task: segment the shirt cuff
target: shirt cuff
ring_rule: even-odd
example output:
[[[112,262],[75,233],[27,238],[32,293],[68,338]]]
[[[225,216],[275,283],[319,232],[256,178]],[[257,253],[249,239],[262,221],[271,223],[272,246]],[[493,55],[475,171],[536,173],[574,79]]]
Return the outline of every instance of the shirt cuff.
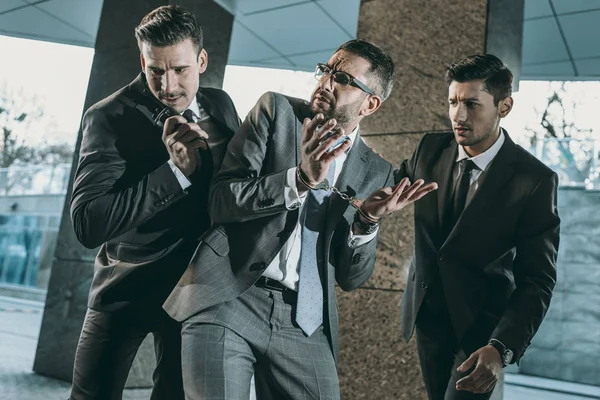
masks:
[[[378,226],[375,231],[370,234],[364,235],[355,235],[353,232],[352,227],[350,227],[348,241],[348,245],[350,249],[354,249],[368,243],[374,239],[377,235],[379,228]]]
[[[284,191],[284,197],[286,208],[289,210],[293,210],[298,208],[302,206],[307,196],[307,193],[300,195],[297,188],[296,181],[296,173],[297,167],[287,169]]]
[[[168,163],[169,165],[179,183],[181,187],[184,191],[192,185],[188,178],[181,171],[169,158]]]

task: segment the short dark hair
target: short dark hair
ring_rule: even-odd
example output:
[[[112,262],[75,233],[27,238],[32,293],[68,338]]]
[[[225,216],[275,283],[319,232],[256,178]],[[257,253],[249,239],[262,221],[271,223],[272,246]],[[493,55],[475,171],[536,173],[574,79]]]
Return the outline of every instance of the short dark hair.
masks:
[[[144,16],[139,25],[135,29],[135,36],[141,52],[143,42],[153,46],[162,47],[171,46],[179,43],[187,39],[191,40],[199,54],[203,47],[203,31],[197,20],[195,15],[181,6],[177,5],[160,6]]]
[[[446,81],[449,86],[453,81],[460,82],[465,82],[477,80],[484,80],[484,89],[493,96],[495,106],[503,99],[511,96],[513,75],[509,68],[497,57],[491,54],[477,54],[470,55],[450,65],[446,69]]]
[[[352,53],[361,57],[368,61],[371,66],[369,73],[376,77],[375,87],[371,88],[384,100],[388,98],[392,90],[395,79],[395,68],[394,63],[390,55],[376,45],[367,41],[356,39],[342,44],[335,52],[343,50]]]

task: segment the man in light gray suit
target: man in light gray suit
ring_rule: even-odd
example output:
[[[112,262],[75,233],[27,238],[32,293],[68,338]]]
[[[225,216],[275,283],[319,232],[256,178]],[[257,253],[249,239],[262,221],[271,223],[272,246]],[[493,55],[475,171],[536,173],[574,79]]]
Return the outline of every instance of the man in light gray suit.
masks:
[[[221,169],[213,182],[210,197],[210,213],[216,225],[204,235],[191,263],[163,307],[171,316],[182,323],[182,361],[186,399],[248,400],[251,376],[255,375],[258,399],[338,399],[340,395],[336,367],[338,340],[338,316],[334,286],[336,282],[345,291],[354,290],[368,280],[374,268],[378,227],[382,217],[411,203],[437,187],[434,183],[426,185],[420,180],[411,185],[406,178],[393,188],[393,167],[367,147],[359,137],[359,121],[377,110],[390,93],[395,78],[392,59],[374,44],[354,39],[342,45],[326,64],[318,64],[315,75],[319,82],[309,102],[275,93],[264,94],[230,142]],[[359,210],[350,205],[347,196],[367,200],[355,202]],[[336,190],[331,190],[329,183],[335,183]]]

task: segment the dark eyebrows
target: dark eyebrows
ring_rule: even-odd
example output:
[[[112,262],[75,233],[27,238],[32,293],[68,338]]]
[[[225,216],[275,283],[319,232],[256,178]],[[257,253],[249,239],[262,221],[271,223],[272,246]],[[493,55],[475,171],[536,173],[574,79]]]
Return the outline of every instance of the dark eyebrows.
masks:
[[[469,97],[471,98],[460,99],[460,101],[465,102],[478,102],[481,100],[477,97]],[[450,97],[447,99],[450,101],[457,100],[457,99]]]

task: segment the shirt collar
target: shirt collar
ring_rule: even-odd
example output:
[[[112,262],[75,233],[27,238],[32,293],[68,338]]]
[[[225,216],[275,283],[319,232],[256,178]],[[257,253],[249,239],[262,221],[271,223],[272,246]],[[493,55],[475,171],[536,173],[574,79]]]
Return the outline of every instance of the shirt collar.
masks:
[[[187,109],[191,110],[197,118],[200,118],[202,115],[197,101],[194,99],[190,104]]]
[[[501,127],[499,137],[493,145],[484,152],[474,157],[469,157],[469,156],[464,149],[463,146],[458,145],[458,154],[456,162],[458,162],[464,159],[469,159],[473,161],[480,171],[485,171],[486,169],[493,160],[498,153],[505,141],[505,135],[503,130]]]
[[[355,129],[349,134],[347,135],[351,141],[351,144],[350,149],[353,146],[359,130],[359,126],[357,125]]]

